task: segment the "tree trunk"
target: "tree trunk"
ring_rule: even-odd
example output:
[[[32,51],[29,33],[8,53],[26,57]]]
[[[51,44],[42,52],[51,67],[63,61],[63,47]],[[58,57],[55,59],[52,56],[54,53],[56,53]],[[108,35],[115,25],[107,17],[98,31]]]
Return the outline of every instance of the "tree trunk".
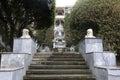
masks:
[[[11,29],[9,33],[10,34],[8,40],[7,44],[6,49],[8,52],[11,51],[13,51],[13,43],[15,30],[15,27],[12,27],[15,25],[10,25]]]

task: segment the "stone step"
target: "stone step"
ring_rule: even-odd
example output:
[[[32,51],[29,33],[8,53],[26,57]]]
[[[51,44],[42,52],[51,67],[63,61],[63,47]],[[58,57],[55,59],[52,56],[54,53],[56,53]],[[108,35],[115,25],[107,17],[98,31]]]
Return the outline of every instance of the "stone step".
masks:
[[[31,70],[27,71],[27,74],[48,74],[46,75],[51,74],[88,74],[92,73],[88,70],[90,69],[29,69]]]
[[[37,53],[33,56],[36,57],[82,57],[82,55],[80,54],[37,54]]]
[[[64,75],[60,74],[62,75],[26,75],[28,76],[24,77],[24,80],[95,80],[95,77],[91,76],[93,75],[85,74],[80,75],[82,74],[62,74]]]
[[[51,58],[33,58],[33,61],[37,60],[36,61],[38,60],[41,61],[84,61],[84,59],[82,58],[53,58],[49,57]]]
[[[35,54],[48,54],[52,55],[50,54],[55,55],[64,55],[69,54],[67,55],[72,54],[82,54],[78,52],[61,52],[63,53],[59,52],[38,52]]]
[[[35,64],[48,65],[83,65],[87,63],[84,61],[32,61],[31,64]]]
[[[29,69],[88,69],[88,66],[86,65],[39,65],[35,64],[37,65],[31,65],[30,64]]]
[[[61,55],[34,55],[34,58],[50,58],[48,57],[53,58],[82,58],[82,56],[78,55],[80,56],[76,55],[65,55],[67,56]]]

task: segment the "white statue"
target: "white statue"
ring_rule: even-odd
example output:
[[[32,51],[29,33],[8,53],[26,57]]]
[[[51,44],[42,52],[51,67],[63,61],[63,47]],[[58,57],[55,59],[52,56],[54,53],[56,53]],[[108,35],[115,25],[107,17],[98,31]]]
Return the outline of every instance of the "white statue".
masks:
[[[54,38],[56,35],[57,31],[57,27],[55,25],[54,30]]]
[[[95,38],[95,36],[93,36],[93,30],[92,29],[88,29],[87,32],[87,36],[86,34],[85,38]]]
[[[62,24],[57,25],[59,26],[54,27],[54,39],[55,39],[59,37],[63,37],[64,39],[64,33],[63,29],[64,31]]]
[[[59,24],[58,27],[59,30],[63,31],[64,29],[62,24]]]
[[[29,34],[29,30],[27,29],[23,29],[23,32],[21,38],[31,38]]]
[[[58,30],[58,35],[56,36],[62,37],[63,35],[61,30]]]

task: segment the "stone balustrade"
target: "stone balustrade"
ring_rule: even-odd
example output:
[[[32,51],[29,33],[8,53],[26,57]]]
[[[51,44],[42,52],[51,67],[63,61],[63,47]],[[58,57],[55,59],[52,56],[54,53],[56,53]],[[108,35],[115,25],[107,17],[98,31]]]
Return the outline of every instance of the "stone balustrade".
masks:
[[[23,80],[23,77],[26,73],[27,68],[28,70],[28,66],[29,66],[34,54],[35,52],[36,54],[36,46],[37,48],[36,43],[31,39],[33,38],[15,38],[14,41],[13,52],[1,52],[0,55],[1,55],[1,59],[0,64],[1,62],[0,69],[0,79],[5,80]]]
[[[109,51],[103,51],[103,46],[102,39],[98,38],[86,38],[82,40],[79,44],[79,51],[85,59],[87,63],[88,64],[90,69],[95,76],[96,76],[96,80],[119,80],[120,78],[120,67],[116,66],[116,57],[114,53]]]

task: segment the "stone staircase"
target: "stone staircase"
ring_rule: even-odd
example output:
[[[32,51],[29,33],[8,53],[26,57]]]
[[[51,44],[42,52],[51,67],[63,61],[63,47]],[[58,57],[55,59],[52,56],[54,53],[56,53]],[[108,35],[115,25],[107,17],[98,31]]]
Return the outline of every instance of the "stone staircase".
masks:
[[[36,53],[34,56],[30,66],[29,67],[28,71],[27,72],[26,76],[24,76],[24,80],[95,80],[95,78],[91,73],[89,70],[88,65],[87,67],[86,63],[82,57],[81,54],[71,53],[56,53],[50,54]]]

